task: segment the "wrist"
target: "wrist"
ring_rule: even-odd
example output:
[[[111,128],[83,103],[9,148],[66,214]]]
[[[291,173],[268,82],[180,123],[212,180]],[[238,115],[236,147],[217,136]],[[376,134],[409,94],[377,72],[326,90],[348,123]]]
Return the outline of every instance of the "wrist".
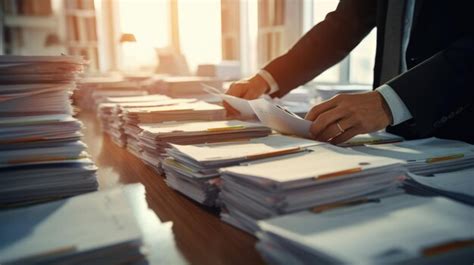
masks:
[[[389,106],[385,99],[381,93],[377,91],[372,92],[375,94],[377,98],[380,103],[381,108],[383,112],[389,123],[390,124],[394,123],[393,122],[393,117]]]
[[[268,93],[270,90],[270,85],[267,83],[265,79],[258,74],[257,74],[250,78],[249,81],[253,87],[258,89],[259,90],[263,90],[262,93]]]

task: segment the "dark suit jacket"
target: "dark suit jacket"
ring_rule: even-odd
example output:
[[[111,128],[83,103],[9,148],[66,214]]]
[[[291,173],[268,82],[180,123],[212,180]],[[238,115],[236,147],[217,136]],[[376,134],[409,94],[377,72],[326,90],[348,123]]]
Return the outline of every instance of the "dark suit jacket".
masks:
[[[411,112],[413,119],[396,126],[390,126],[387,130],[410,139],[434,136],[461,140],[474,143],[474,26],[473,1],[414,0],[416,1],[410,40],[406,55],[408,71],[387,82],[397,93]],[[328,14],[325,20],[315,26],[298,41],[288,52],[274,60],[264,67],[275,78],[281,90],[273,95],[281,97],[292,89],[307,82],[344,58],[373,28],[377,26],[377,47],[374,71],[374,88],[381,85],[380,77],[382,56],[384,47],[384,30],[386,21],[387,1],[399,1],[397,0],[341,0],[336,10]]]

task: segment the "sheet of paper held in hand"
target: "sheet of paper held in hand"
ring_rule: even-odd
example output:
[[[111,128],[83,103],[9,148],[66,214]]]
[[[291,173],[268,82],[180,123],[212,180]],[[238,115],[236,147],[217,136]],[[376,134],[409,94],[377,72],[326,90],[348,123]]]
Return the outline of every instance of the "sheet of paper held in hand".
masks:
[[[246,117],[255,115],[255,114],[252,108],[249,103],[249,101],[244,99],[225,94],[221,91],[216,88],[213,87],[205,84],[202,84],[202,85],[207,93],[214,95],[221,98],[224,102],[225,101],[235,109],[240,112],[241,115]]]
[[[209,93],[220,97],[238,111],[244,116],[256,115],[263,124],[284,134],[294,135],[307,138],[311,138],[310,131],[311,122],[303,119],[295,114],[275,104],[264,98],[261,98],[253,100],[247,100],[224,94],[216,88],[203,84],[205,91]]]

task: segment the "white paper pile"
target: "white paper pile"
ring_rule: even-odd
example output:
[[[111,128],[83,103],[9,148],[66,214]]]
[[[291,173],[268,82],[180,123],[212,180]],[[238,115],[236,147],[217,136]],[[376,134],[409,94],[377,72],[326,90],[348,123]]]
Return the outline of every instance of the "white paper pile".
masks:
[[[317,85],[316,88],[316,92],[323,100],[327,100],[333,97],[338,94],[351,93],[362,93],[372,91],[372,87],[369,85]]]
[[[149,93],[141,86],[140,82],[124,80],[124,77],[91,77],[80,80],[77,85],[77,89],[74,93],[74,104],[84,110],[97,110],[97,107],[101,102],[103,98],[115,96],[124,96],[122,97],[145,95]]]
[[[196,73],[199,76],[205,76],[212,77],[216,78],[220,80],[239,80],[241,77],[241,66],[239,61],[223,61],[217,64],[199,64]]]
[[[170,76],[168,77],[162,77],[156,80],[151,90],[156,93],[168,95],[168,96],[178,98],[201,98],[202,96],[206,96],[207,93],[203,90],[202,84],[204,84],[219,88],[222,88],[222,80],[216,79],[216,78],[196,76]]]
[[[223,220],[249,232],[254,232],[257,228],[255,222],[257,220],[310,208],[320,207],[362,198],[385,196],[396,191],[404,175],[404,170],[399,161],[394,159],[370,156],[362,153],[326,144],[321,144],[316,146],[308,147],[307,151],[289,155],[277,157],[221,169],[222,191],[219,196],[226,207],[220,216]]]
[[[474,167],[474,145],[459,141],[434,138],[428,138],[426,139],[414,140],[397,143],[375,145],[371,145],[356,147],[353,148],[358,151],[377,156],[389,157],[406,161],[406,166],[410,172],[423,175],[460,170],[465,168]]]
[[[171,253],[162,254],[170,249],[166,247],[170,242],[156,242],[162,235],[171,233],[171,227],[167,224],[162,224],[157,218],[155,214],[148,209],[145,199],[144,188],[140,183],[104,191],[91,193],[67,199],[19,209],[4,211],[0,213],[0,232],[2,236],[2,246],[0,246],[0,263],[5,264],[144,264],[147,259],[147,254],[142,247],[149,247],[150,257],[157,256],[152,252],[161,252],[160,256],[167,256]],[[169,257],[169,261],[181,263],[179,259],[173,259]]]
[[[166,181],[169,186],[200,203],[211,206],[216,205],[217,194],[219,190],[218,185],[220,173],[217,171],[221,168],[236,165],[240,163],[246,162],[294,153],[303,151],[307,147],[316,145],[321,143],[300,138],[278,135],[271,135],[271,136],[228,142],[191,145],[180,145],[172,144],[170,149],[167,150],[168,158],[164,160],[163,165],[166,175]]]
[[[246,139],[266,136],[272,133],[270,129],[258,123],[245,122],[236,120],[230,120],[228,121],[200,121],[178,122],[167,122],[152,124],[140,124],[139,126],[142,131],[139,136],[140,146],[142,149],[141,156],[145,163],[151,166],[156,170],[161,173],[161,162],[164,158],[165,154],[165,149],[170,147],[170,143],[183,145],[229,141],[234,141],[240,139]]]
[[[158,123],[170,121],[201,121],[224,120],[226,115],[225,109],[221,106],[207,103],[203,101],[196,101],[192,100],[192,102],[152,107],[125,108],[124,113],[124,118],[125,124],[124,128],[127,135],[127,149],[133,154],[140,157],[139,137],[138,136],[142,129],[137,125],[147,123]]]
[[[81,123],[72,117],[72,111],[69,97],[73,89],[77,74],[81,72],[84,63],[80,57],[58,56],[45,57],[37,56],[0,56],[0,80],[4,81],[0,87],[0,176],[0,207],[22,204],[26,204],[89,192],[97,189],[97,182],[95,174],[96,168],[85,151],[86,147],[80,140]]]
[[[400,195],[383,199],[378,202],[362,204],[357,206],[341,208],[317,214],[310,211],[296,213],[258,222],[262,232],[258,234],[260,241],[257,245],[257,249],[269,264],[381,264],[470,264],[474,258],[474,230],[472,226],[474,215],[473,208],[442,197],[418,197],[407,195]]]
[[[339,146],[347,147],[354,146],[369,145],[376,144],[380,144],[393,143],[400,142],[404,140],[402,137],[382,131],[378,131],[378,132],[369,133],[365,134],[361,134],[357,135],[343,143],[339,144]]]
[[[99,104],[98,115],[103,131],[109,134],[114,142],[121,147],[125,147],[127,142],[127,137],[125,133],[125,121],[123,115],[125,109],[130,108],[152,107],[174,105],[180,103],[192,102],[192,99],[172,99],[163,95],[147,95],[143,96],[121,97],[110,97],[105,100],[107,102]]]
[[[432,176],[423,176],[410,173],[408,176],[409,177],[405,183],[408,186],[412,188],[416,191],[425,192],[429,192],[449,197],[458,201],[466,203],[470,205],[474,205],[474,168],[465,169],[465,170],[443,173],[437,173]]]
[[[148,95],[148,91],[134,89],[134,90],[112,91],[96,91],[92,92],[92,110],[97,111],[99,108],[100,104],[108,102],[108,98],[113,98],[124,97],[124,98],[136,96],[144,96]]]

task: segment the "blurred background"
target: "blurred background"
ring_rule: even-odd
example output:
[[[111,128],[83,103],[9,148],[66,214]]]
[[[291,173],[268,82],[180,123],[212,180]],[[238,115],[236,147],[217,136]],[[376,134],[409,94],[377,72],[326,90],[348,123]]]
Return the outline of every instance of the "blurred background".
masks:
[[[160,73],[189,76],[206,70],[205,65],[225,64],[239,70],[239,78],[251,75],[270,60],[285,52],[295,41],[337,6],[338,0],[75,0],[2,0],[0,8],[0,33],[3,37],[0,43],[0,54],[27,55],[55,55],[62,54],[81,55],[89,60],[88,75],[96,75],[113,72],[142,73]],[[372,81],[373,60],[375,53],[375,32],[372,32],[346,59],[314,80],[315,84],[344,85],[369,85]],[[231,79],[237,79],[234,74]]]

